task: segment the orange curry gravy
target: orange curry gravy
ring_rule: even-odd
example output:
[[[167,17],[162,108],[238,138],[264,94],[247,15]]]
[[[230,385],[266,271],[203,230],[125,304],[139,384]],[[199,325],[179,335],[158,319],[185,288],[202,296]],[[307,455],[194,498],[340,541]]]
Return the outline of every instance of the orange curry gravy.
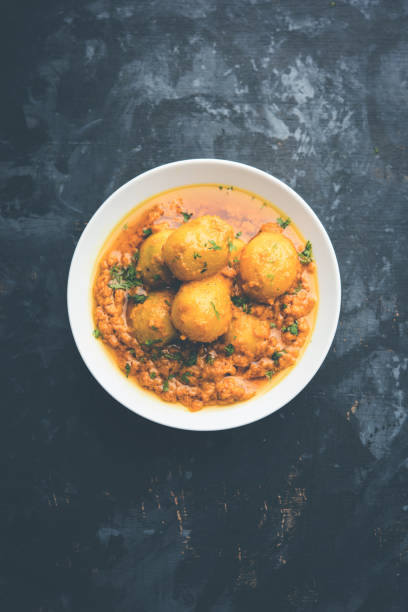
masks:
[[[263,224],[276,222],[278,218],[286,220],[286,215],[270,203],[256,195],[232,186],[213,184],[198,184],[185,186],[162,193],[136,206],[115,228],[105,243],[97,262],[93,285],[93,312],[95,327],[94,336],[106,345],[124,376],[136,379],[141,386],[155,393],[165,401],[182,403],[192,411],[200,410],[203,406],[228,404],[249,399],[256,393],[267,390],[281,380],[297,362],[311,337],[317,312],[318,288],[316,267],[313,262],[300,266],[299,276],[291,289],[270,305],[251,303],[243,309],[258,317],[270,322],[270,338],[267,351],[254,361],[246,355],[228,352],[222,337],[211,343],[195,343],[187,340],[163,347],[157,346],[141,346],[131,334],[126,321],[130,306],[127,290],[109,288],[112,266],[131,267],[146,233],[158,231],[166,226],[177,227],[184,222],[183,212],[196,217],[206,214],[216,214],[228,222],[246,243],[258,233]],[[305,240],[292,222],[286,227],[276,226],[277,231],[283,231],[300,253],[305,247]],[[221,272],[233,279],[233,295],[243,295],[240,291],[238,265],[232,264]],[[130,292],[145,291],[140,286]],[[233,310],[240,307],[233,304]]]

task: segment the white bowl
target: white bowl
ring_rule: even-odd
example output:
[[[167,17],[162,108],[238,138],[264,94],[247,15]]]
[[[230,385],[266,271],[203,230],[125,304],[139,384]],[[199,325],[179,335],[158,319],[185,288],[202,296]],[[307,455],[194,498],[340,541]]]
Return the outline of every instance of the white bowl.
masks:
[[[298,194],[278,179],[253,167],[230,161],[210,159],[194,159],[167,164],[146,172],[128,182],[117,190],[100,206],[87,225],[76,247],[69,272],[67,297],[69,319],[74,338],[83,360],[95,378],[115,399],[134,412],[155,422],[177,428],[192,430],[220,430],[241,426],[258,420],[274,412],[289,402],[308,384],[323,362],[334,338],[339,316],[341,297],[341,288],[338,264],[332,244],[323,226],[313,211]],[[282,381],[270,390],[245,402],[223,407],[209,407],[197,412],[190,412],[183,406],[164,402],[124,377],[107,353],[101,342],[96,341],[92,334],[94,328],[91,309],[91,284],[95,261],[101,248],[112,229],[135,205],[160,192],[184,185],[198,183],[217,183],[230,184],[251,191],[272,202],[292,219],[304,236],[312,242],[314,256],[317,266],[320,297],[315,328],[311,340],[299,362]]]

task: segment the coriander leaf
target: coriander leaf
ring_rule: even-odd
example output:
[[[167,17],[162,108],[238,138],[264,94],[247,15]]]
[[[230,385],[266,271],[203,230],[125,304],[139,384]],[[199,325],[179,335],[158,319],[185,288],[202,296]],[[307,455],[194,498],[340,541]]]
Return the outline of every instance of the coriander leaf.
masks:
[[[300,292],[303,288],[302,284],[300,282],[297,287],[294,289],[294,293],[296,294]]]
[[[125,373],[127,378],[128,378],[131,368],[130,364],[128,363],[126,363],[125,368]]]
[[[274,373],[272,370],[268,370],[270,371],[266,371],[265,374],[269,380],[271,379]]]
[[[224,186],[220,185],[217,187],[221,190],[224,188],[222,187]]]
[[[276,362],[282,357],[283,353],[284,352],[279,351],[275,351],[272,355],[272,360]]]
[[[207,262],[204,262],[204,266],[201,270],[200,273],[202,274],[206,272],[208,268]]]
[[[193,255],[194,259],[201,258],[201,256],[198,252],[194,252]]]
[[[147,228],[143,229],[143,235],[145,238],[149,237],[152,233],[152,229],[150,228]]]
[[[235,349],[233,345],[231,344],[229,344],[224,347],[224,349],[225,353],[229,356],[231,356],[234,352]]]
[[[302,252],[298,253],[299,259],[302,264],[306,265],[312,262],[313,258],[312,245],[309,239],[306,243],[304,250]]]
[[[228,248],[231,253],[233,250],[237,250],[237,248],[230,239],[229,241],[228,239]]]
[[[283,230],[284,229],[291,223],[291,219],[289,217],[285,220],[284,220],[280,217],[275,221],[281,226]]]
[[[242,235],[242,231],[240,231],[235,234],[235,238],[237,239]]]
[[[147,339],[144,344],[147,346],[151,346],[158,343],[160,343],[163,341],[160,339]]]
[[[150,374],[149,375],[151,379],[155,379],[157,375],[156,372],[152,371],[148,373]]]
[[[272,322],[270,324],[270,328],[276,328],[276,323]]]
[[[143,294],[136,294],[134,295],[128,295],[128,298],[134,302],[135,303],[144,303],[147,298],[147,295]]]
[[[208,354],[206,357],[205,362],[211,365],[215,364],[214,363],[215,359],[212,355]]]
[[[248,314],[250,314],[252,306],[251,305],[248,298],[240,296],[231,296],[231,300],[235,306],[242,308],[243,312],[245,312]]]
[[[186,366],[191,366],[196,365],[197,361],[197,357],[198,355],[196,351],[191,351],[189,356],[184,362]]]
[[[116,265],[112,266],[110,270],[110,275],[113,280],[108,283],[109,288],[116,289],[128,290],[136,286],[141,286],[142,282],[137,278],[137,272],[135,266],[132,264],[128,265],[130,266],[124,267]]]
[[[284,310],[287,309],[288,305],[289,304],[283,303],[282,303],[280,307],[282,309],[280,310]]]
[[[221,248],[220,246],[216,244],[214,240],[210,240],[207,242],[209,242],[211,246],[207,247],[210,249],[208,250],[215,250],[213,251],[220,250],[221,250]]]
[[[192,374],[191,372],[186,372],[181,376],[181,380],[186,384],[189,384],[189,377],[193,375]]]
[[[285,333],[285,332],[289,332],[294,335],[297,336],[298,334],[298,322],[296,321],[290,325],[285,327],[282,327],[281,331]]]
[[[123,226],[123,230],[127,230],[128,229],[128,225],[126,222]]]
[[[170,307],[171,307],[171,304],[169,300],[166,299],[164,300],[166,304]]]
[[[96,327],[93,331],[93,335],[96,339],[100,338],[104,338],[103,337],[99,329],[97,328]]]
[[[218,319],[220,319],[220,315],[215,306],[214,302],[211,301],[210,303],[214,311],[217,318]]]
[[[169,387],[169,379],[165,379],[163,382],[162,389],[164,392],[168,391]]]
[[[189,221],[189,220],[193,215],[193,213],[182,212],[181,215],[182,213],[183,218],[185,223]]]

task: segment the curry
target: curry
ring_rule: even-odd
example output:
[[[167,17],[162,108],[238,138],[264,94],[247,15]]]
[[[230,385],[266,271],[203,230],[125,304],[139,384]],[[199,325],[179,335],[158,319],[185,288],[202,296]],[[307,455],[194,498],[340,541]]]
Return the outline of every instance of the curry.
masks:
[[[300,359],[312,334],[318,304],[318,283],[311,242],[305,240],[292,221],[271,203],[256,195],[230,185],[204,184],[185,186],[162,193],[135,207],[112,232],[102,249],[96,264],[93,291],[94,336],[106,346],[124,376],[159,396],[164,401],[181,403],[193,412],[207,406],[229,404],[246,400],[278,383]]]

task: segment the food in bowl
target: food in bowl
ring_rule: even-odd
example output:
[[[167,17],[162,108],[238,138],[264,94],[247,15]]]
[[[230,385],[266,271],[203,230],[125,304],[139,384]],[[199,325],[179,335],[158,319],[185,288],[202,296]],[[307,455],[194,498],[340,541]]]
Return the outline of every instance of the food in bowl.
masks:
[[[93,284],[94,336],[103,342],[124,375],[168,402],[179,402],[193,412],[206,406],[230,404],[246,400],[278,383],[299,360],[312,335],[318,304],[318,279],[310,242],[305,240],[295,224],[272,204],[255,194],[230,185],[202,184],[189,185],[161,193],[136,206],[110,234],[97,261]]]

